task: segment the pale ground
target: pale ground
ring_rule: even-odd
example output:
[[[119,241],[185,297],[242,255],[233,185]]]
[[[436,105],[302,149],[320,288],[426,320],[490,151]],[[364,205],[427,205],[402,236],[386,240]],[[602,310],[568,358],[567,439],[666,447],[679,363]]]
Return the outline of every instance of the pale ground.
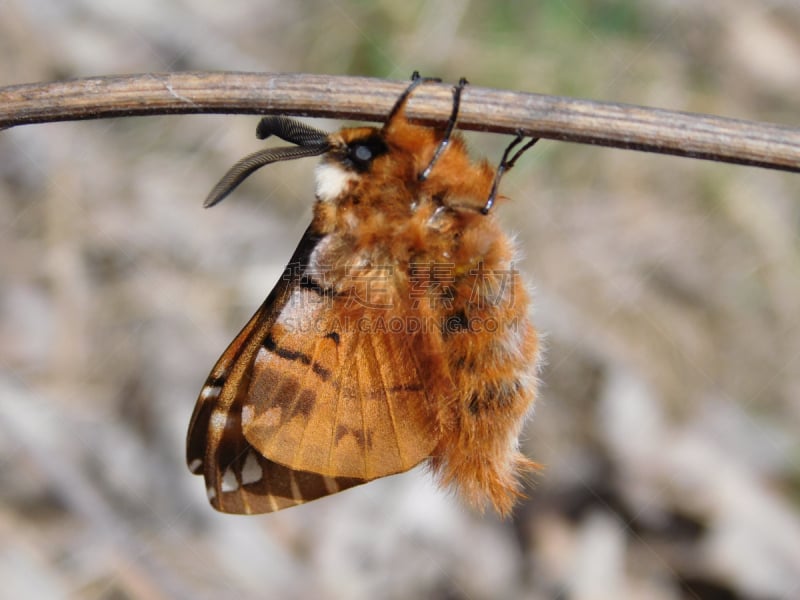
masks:
[[[302,507],[258,518],[216,515],[207,504],[201,479],[189,475],[182,458],[185,432],[197,393],[215,359],[267,294],[307,223],[312,199],[312,159],[269,167],[213,211],[201,210],[202,198],[231,163],[257,148],[255,117],[169,116],[21,127],[0,136],[0,598],[566,598],[570,599],[799,598],[800,582],[800,175],[550,142],[538,145],[505,180],[504,193],[514,200],[499,208],[527,256],[522,268],[535,286],[535,319],[548,344],[538,410],[524,433],[525,453],[546,466],[511,521],[473,515],[418,472],[390,478]],[[453,81],[463,75],[479,85],[620,101],[800,126],[800,5],[794,0],[663,1],[431,2],[137,2],[118,9],[94,0],[8,0],[0,3],[0,85],[92,75],[188,69],[217,69],[365,74],[404,80],[415,69]],[[470,135],[473,152],[496,158],[507,140],[493,135]]]

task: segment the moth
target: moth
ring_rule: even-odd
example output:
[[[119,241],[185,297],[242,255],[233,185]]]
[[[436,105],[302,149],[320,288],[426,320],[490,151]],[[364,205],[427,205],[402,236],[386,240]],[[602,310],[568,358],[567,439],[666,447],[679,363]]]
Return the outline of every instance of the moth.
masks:
[[[415,74],[381,127],[354,127],[329,134],[287,117],[264,117],[258,125],[258,138],[274,135],[295,145],[261,150],[240,160],[213,189],[204,205],[216,204],[255,170],[273,162],[322,155],[316,170],[316,199],[311,222],[275,288],[216,363],[200,393],[187,435],[187,464],[192,473],[203,476],[212,507],[227,513],[266,513],[294,506],[427,463],[442,485],[455,488],[468,503],[481,511],[488,505],[505,517],[522,494],[520,479],[537,467],[518,450],[518,436],[535,396],[538,337],[529,317],[529,296],[515,266],[516,249],[491,212],[501,176],[536,139],[524,145],[521,131],[507,148],[498,167],[469,158],[463,137],[454,131],[465,79],[453,87],[453,110],[445,128],[412,124],[404,113],[408,99],[419,85],[435,80]]]

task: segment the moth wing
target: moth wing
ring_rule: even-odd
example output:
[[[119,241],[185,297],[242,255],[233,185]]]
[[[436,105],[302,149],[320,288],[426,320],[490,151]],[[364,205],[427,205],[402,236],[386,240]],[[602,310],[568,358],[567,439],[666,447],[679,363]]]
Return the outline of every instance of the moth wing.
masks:
[[[384,311],[366,308],[360,311],[348,311],[336,306],[343,299],[331,298],[312,309],[307,302],[289,303],[255,356],[251,385],[243,405],[243,428],[246,439],[265,457],[292,469],[316,473],[329,477],[344,477],[369,480],[408,470],[430,456],[438,440],[431,411],[425,374],[411,336],[404,333],[375,332],[364,326],[389,317]],[[303,331],[283,326],[287,322],[304,324]],[[297,294],[306,296],[315,292],[298,288]],[[341,321],[343,313],[349,318],[346,323]]]
[[[209,382],[204,388],[193,417],[189,435],[188,452],[189,467],[196,474],[204,475],[209,501],[215,509],[223,512],[241,514],[267,513],[295,506],[366,482],[360,479],[327,476],[295,470],[265,458],[244,438],[241,423],[241,411],[244,393],[239,395],[226,409],[221,403],[221,387]]]
[[[199,396],[191,420],[187,437],[187,464],[192,473],[204,476],[209,501],[215,509],[228,513],[249,514],[270,512],[293,506],[353,487],[366,482],[360,479],[328,476],[295,470],[267,459],[246,440],[242,430],[241,415],[251,376],[253,358],[266,334],[270,330],[296,283],[298,274],[318,239],[311,233],[306,232],[279,282],[264,303],[236,337],[216,363]]]

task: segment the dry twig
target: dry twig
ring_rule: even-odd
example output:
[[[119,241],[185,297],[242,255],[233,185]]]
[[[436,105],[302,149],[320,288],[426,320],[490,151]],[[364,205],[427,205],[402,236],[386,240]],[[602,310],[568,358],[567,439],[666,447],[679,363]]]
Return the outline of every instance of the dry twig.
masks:
[[[382,121],[406,83],[369,78],[340,76],[225,72],[186,72],[88,78],[62,82],[29,84],[0,88],[0,129],[23,124],[123,116],[186,113],[219,113],[278,114]],[[678,155],[800,172],[800,129],[769,124],[628,105],[468,86],[463,96],[459,128],[512,134],[518,130],[538,137]],[[409,115],[426,122],[446,121],[451,105],[450,85],[444,84],[421,87],[410,102]]]

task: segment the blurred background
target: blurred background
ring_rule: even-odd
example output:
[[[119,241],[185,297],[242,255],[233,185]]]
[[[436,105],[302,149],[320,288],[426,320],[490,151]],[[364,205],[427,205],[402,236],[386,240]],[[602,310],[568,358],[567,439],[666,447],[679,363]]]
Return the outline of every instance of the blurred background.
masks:
[[[154,117],[26,126],[0,133],[0,579],[0,598],[187,598],[674,599],[799,598],[800,581],[800,176],[746,167],[543,141],[505,178],[503,192],[512,199],[497,209],[526,255],[521,267],[535,287],[534,318],[548,345],[538,404],[523,436],[524,451],[544,466],[510,521],[474,514],[433,484],[422,468],[270,516],[244,517],[216,514],[207,503],[202,479],[191,476],[184,465],[184,438],[198,391],[215,360],[271,289],[310,219],[313,160],[276,164],[247,181],[225,204],[207,212],[200,207],[207,192],[231,163],[261,146],[254,136],[257,117],[215,115]],[[0,85],[108,74],[197,69],[368,75],[403,80],[415,69],[453,81],[464,75],[477,85],[631,103],[800,126],[800,4],[795,0],[541,0],[537,2],[472,0],[195,1],[6,0],[0,3]],[[498,159],[508,137],[470,133],[472,153]],[[333,130],[337,122],[313,121],[313,125]]]

